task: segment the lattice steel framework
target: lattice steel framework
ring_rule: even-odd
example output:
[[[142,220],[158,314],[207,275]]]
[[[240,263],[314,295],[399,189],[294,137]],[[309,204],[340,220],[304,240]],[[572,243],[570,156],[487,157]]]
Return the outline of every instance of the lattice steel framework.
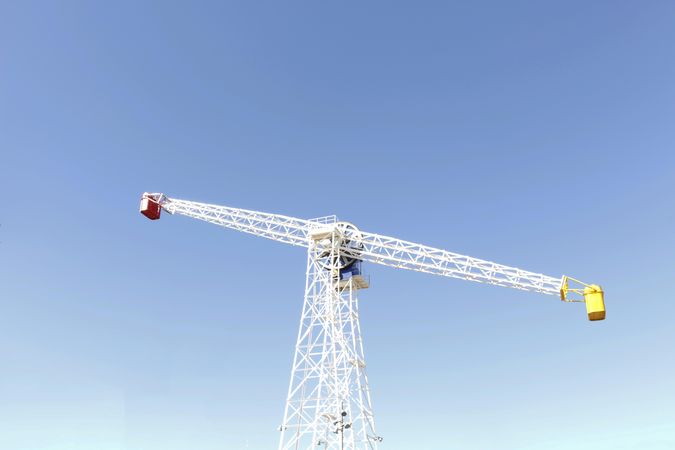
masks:
[[[532,272],[399,239],[366,232],[359,232],[364,246],[357,254],[351,249],[343,249],[344,253],[357,257],[361,260],[388,266],[473,281],[538,292],[550,295],[559,295],[563,279]],[[153,194],[159,199],[163,209],[170,213],[181,214],[229,228],[297,246],[309,247],[309,231],[322,227],[320,221],[300,219],[280,215],[181,200],[170,199],[162,194]]]
[[[361,335],[357,295],[358,289],[353,278],[340,280],[340,243],[342,237],[334,230],[330,237],[330,252],[319,241],[311,240],[308,250],[305,297],[283,422],[281,426],[280,450],[325,448],[330,450],[351,449],[375,449],[380,438],[376,435]]]
[[[353,225],[337,221],[335,216],[309,220],[222,206],[168,198],[163,194],[145,194],[143,198],[152,202],[159,208],[171,214],[180,214],[229,228],[307,249],[307,270],[304,302],[281,432],[279,450],[310,450],[321,446],[327,450],[348,449],[375,449],[382,440],[376,433],[360,327],[357,292],[362,285],[357,284],[354,277],[343,279],[342,272],[348,265],[365,261],[392,267],[554,295],[559,295],[568,282],[566,277],[552,277],[398,239],[360,231]],[[579,301],[563,295],[564,301]]]

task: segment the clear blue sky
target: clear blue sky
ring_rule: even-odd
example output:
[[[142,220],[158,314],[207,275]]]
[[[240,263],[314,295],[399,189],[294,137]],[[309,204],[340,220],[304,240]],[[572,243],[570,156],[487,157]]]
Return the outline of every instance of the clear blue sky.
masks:
[[[373,287],[363,294],[362,321],[378,428],[385,439],[383,450],[459,449],[464,450],[658,450],[675,448],[674,193],[675,180],[675,3],[667,1],[531,2],[186,2],[182,4],[126,2],[3,2],[0,11],[0,450],[227,450],[276,448],[303,292],[304,251],[177,216],[151,223],[137,213],[139,194],[147,189],[183,198],[310,218],[333,213],[366,229],[556,276],[567,274],[605,286],[609,317],[602,323],[587,322],[583,305],[565,305],[550,297],[368,265]]]

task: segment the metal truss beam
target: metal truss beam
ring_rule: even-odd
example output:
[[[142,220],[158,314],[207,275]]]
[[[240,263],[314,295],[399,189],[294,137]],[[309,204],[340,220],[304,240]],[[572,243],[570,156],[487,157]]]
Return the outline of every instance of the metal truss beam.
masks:
[[[553,277],[431,247],[377,234],[359,231],[357,238],[362,244],[357,251],[352,247],[342,249],[343,254],[365,261],[392,267],[443,276],[496,285],[551,295],[560,295],[563,277]],[[162,194],[151,194],[159,201],[163,209],[170,213],[183,215],[258,236],[301,247],[308,247],[310,242],[310,234],[314,231],[330,225],[333,216],[319,220],[305,220],[274,214],[168,198]]]

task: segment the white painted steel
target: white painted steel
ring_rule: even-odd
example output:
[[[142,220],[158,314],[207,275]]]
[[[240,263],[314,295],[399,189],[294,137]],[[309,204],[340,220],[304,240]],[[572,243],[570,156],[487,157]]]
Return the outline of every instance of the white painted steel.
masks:
[[[342,253],[365,261],[388,266],[449,277],[537,292],[550,295],[559,295],[563,277],[553,277],[431,247],[377,234],[359,231],[357,237],[362,244],[362,249],[346,248],[342,249]],[[324,227],[327,222],[300,219],[279,215],[173,199],[162,196],[162,208],[168,212],[181,214],[233,229],[302,247],[309,247],[309,235],[311,230]]]
[[[308,250],[305,296],[283,421],[280,427],[281,434],[279,450],[313,449],[320,448],[331,450],[352,449],[376,449],[381,438],[376,434],[361,334],[358,307],[357,289],[352,278],[340,284],[340,238],[335,232],[331,238],[332,248],[329,254],[325,254],[325,248],[316,241],[311,241]]]

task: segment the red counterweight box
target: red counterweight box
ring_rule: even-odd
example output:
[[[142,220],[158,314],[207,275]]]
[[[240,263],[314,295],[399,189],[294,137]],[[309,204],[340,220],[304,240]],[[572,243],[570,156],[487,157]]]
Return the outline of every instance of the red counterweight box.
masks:
[[[156,220],[160,218],[161,209],[160,204],[153,199],[144,195],[141,200],[140,207],[140,212],[150,220]]]

